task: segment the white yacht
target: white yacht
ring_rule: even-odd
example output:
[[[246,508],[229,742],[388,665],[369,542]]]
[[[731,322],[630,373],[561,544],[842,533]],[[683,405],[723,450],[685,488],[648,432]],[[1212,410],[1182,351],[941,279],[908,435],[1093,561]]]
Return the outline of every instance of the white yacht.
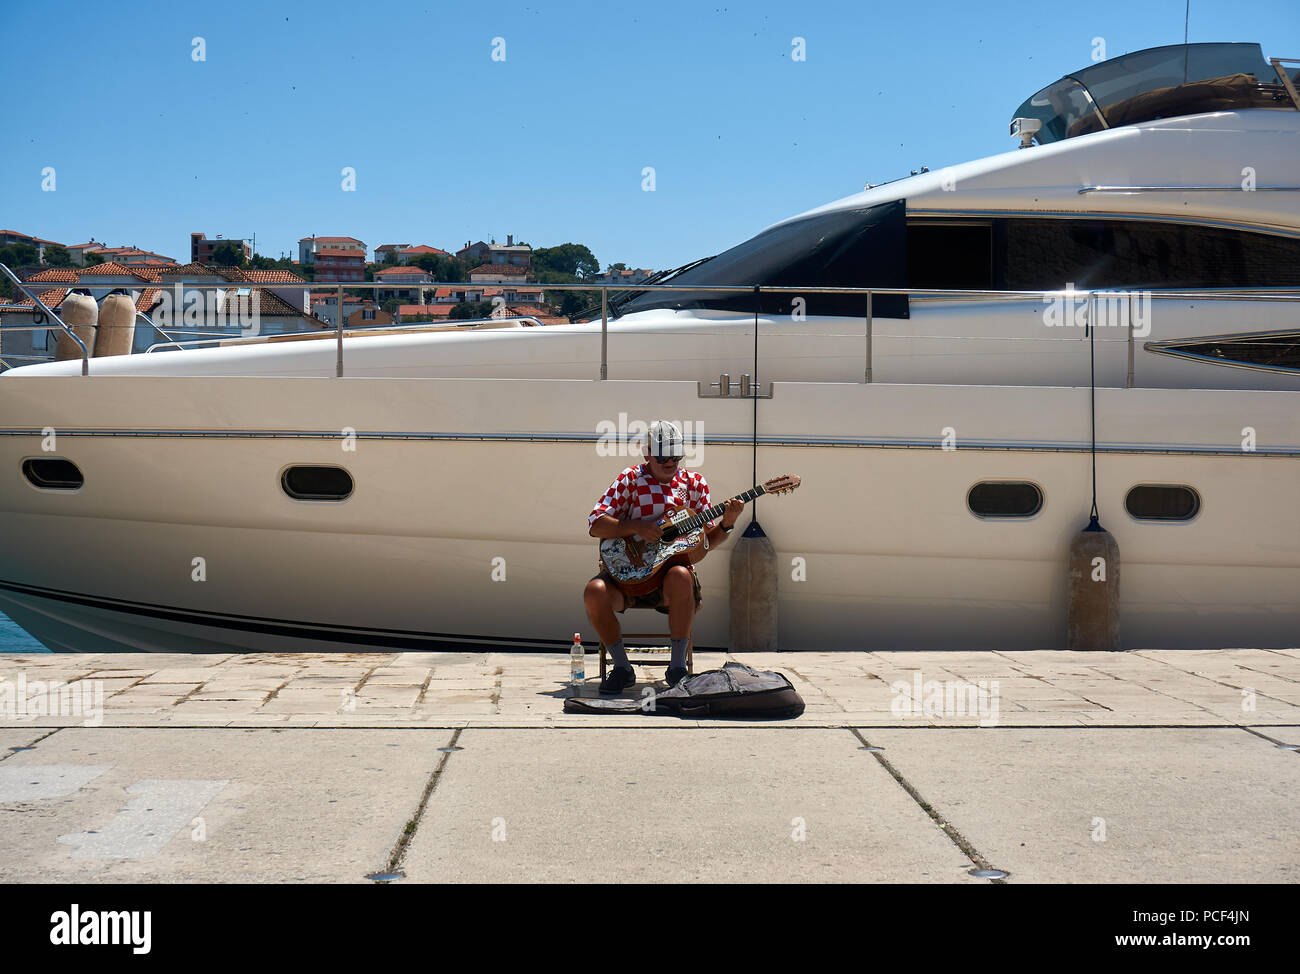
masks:
[[[597,558],[585,517],[630,456],[618,454],[619,432],[662,417],[683,423],[716,502],[777,474],[798,473],[803,487],[789,498],[760,498],[753,511],[778,552],[781,649],[1052,649],[1066,645],[1067,547],[1088,521],[1093,498],[1121,553],[1121,638],[1126,649],[1300,646],[1300,101],[1295,60],[1266,59],[1257,43],[1160,47],[1095,64],[1043,88],[1015,111],[1008,153],[879,185],[779,223],[736,247],[621,295],[586,323],[261,340],[23,367],[0,375],[0,608],[53,651],[187,651],[500,648],[563,649],[578,629],[594,642],[580,596]],[[727,547],[698,566],[705,591],[695,646],[728,646]]]

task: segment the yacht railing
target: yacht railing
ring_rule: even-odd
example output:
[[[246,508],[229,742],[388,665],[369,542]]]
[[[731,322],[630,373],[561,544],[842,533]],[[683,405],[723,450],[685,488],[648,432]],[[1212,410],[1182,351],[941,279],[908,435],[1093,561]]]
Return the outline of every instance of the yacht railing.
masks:
[[[87,347],[80,337],[57,316],[53,311],[42,302],[38,294],[29,289],[23,281],[6,265],[0,262],[0,271],[6,276],[21,290],[32,299],[35,305],[48,319],[53,321],[80,347],[82,355],[82,375],[89,375],[89,352]],[[49,288],[40,288],[42,293]]]
[[[598,378],[608,380],[609,293],[636,294],[652,291],[758,295],[767,294],[832,294],[861,296],[863,303],[864,383],[873,382],[874,302],[883,295],[916,298],[968,299],[974,301],[1041,301],[1063,298],[1089,303],[1088,322],[1094,321],[1093,309],[1096,299],[1109,300],[1141,294],[1157,300],[1300,302],[1300,290],[1289,288],[1231,288],[1207,290],[1087,289],[1018,290],[750,285],[647,284],[617,285],[578,282],[570,284],[536,284],[542,291],[601,291],[601,348]],[[138,310],[135,316],[169,340],[149,346],[145,353],[164,348],[181,349],[211,344],[261,343],[279,339],[334,336],[337,344],[335,377],[344,376],[344,336],[447,330],[452,321],[346,326],[343,313],[338,313],[336,326],[329,330],[250,336],[223,334],[181,342],[171,335],[211,333],[189,329],[164,330]],[[60,285],[20,281],[2,262],[0,268],[54,324],[0,327],[0,332],[60,328],[74,340],[82,351],[82,375],[88,375],[90,355],[84,342],[32,290],[44,291]],[[341,309],[344,290],[403,290],[402,286],[381,282],[315,283],[257,283],[241,281],[225,283],[247,290],[334,290]],[[541,322],[531,315],[454,321],[457,327],[468,329],[512,321]],[[143,290],[120,283],[78,283],[67,287],[93,291]],[[426,286],[480,293],[492,284],[438,282]],[[207,290],[219,288],[221,284],[180,281],[143,285]],[[1128,385],[1133,385],[1134,316],[1130,314],[1127,341],[1129,346]],[[755,308],[756,319],[762,314]]]

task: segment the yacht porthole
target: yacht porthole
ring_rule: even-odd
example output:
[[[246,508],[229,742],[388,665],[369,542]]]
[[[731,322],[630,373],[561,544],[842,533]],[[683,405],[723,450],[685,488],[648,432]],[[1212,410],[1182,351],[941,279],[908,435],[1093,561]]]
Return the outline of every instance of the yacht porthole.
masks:
[[[1136,520],[1157,521],[1190,521],[1200,512],[1200,495],[1188,485],[1138,484],[1129,490],[1125,499],[1126,512]]]
[[[63,458],[49,457],[47,458],[28,458],[23,461],[22,471],[27,480],[38,489],[72,491],[81,488],[84,483],[84,476],[78,467],[72,462]]]
[[[354,488],[353,478],[347,470],[337,466],[295,465],[287,468],[281,473],[281,487],[289,497],[299,500],[318,501],[342,501],[350,496]]]
[[[970,488],[967,498],[968,507],[973,514],[982,518],[1028,518],[1037,514],[1043,506],[1043,493],[1035,483],[1019,481],[984,481],[976,484]]]

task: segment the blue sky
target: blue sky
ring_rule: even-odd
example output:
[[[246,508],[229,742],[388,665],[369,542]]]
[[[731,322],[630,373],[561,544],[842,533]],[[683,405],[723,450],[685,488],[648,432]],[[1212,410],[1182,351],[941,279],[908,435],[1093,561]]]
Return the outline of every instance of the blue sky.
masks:
[[[258,251],[277,257],[307,234],[355,236],[368,244],[422,242],[454,251],[468,240],[514,237],[537,246],[585,242],[601,261],[662,268],[722,250],[776,221],[924,165],[934,168],[1012,149],[1006,126],[1018,103],[1043,85],[1091,62],[1095,37],[1104,39],[1107,56],[1183,40],[1184,0],[1101,0],[1089,3],[732,2],[599,4],[523,2],[277,3],[16,3],[4,0],[5,52],[0,68],[7,104],[5,151],[0,154],[0,227],[72,244],[93,238],[188,259],[189,232],[257,237]],[[1300,2],[1261,0],[1249,4],[1192,0],[1190,41],[1261,41],[1266,56],[1300,57]],[[341,189],[343,167],[355,169],[355,192]],[[41,191],[43,168],[54,167],[55,191]],[[646,166],[655,170],[655,192],[641,189]],[[194,37],[203,37],[206,61],[192,59]],[[793,59],[794,38],[804,38],[806,60]],[[494,38],[503,38],[505,60],[493,60]]]

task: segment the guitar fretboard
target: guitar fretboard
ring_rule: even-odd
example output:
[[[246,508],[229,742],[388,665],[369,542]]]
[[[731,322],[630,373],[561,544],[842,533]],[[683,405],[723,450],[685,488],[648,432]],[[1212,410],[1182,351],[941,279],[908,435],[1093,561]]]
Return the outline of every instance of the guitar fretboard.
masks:
[[[721,515],[725,509],[726,502],[708,509],[674,526],[674,537],[680,537],[694,532]],[[738,499],[746,503],[767,492],[761,484],[731,499]]]

